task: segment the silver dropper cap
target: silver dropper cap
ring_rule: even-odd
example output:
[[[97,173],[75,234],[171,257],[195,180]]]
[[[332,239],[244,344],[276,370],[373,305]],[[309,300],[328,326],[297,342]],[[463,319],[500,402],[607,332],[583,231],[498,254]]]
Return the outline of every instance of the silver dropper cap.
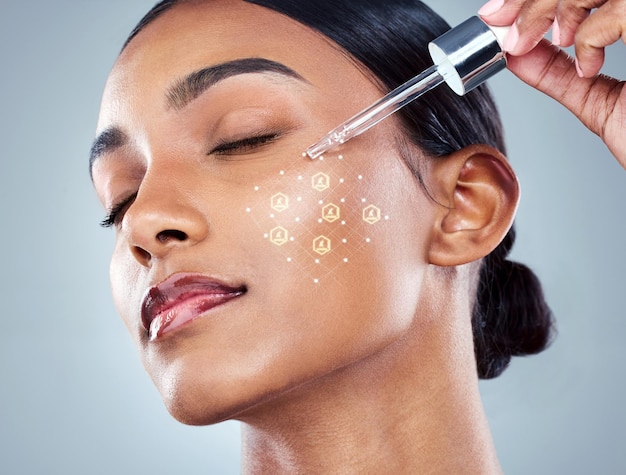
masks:
[[[488,25],[478,17],[474,16],[432,41],[429,45],[429,51],[434,63],[437,67],[444,80],[455,93],[461,96],[473,89],[506,67],[506,58],[502,46],[505,37],[511,27],[493,27]]]

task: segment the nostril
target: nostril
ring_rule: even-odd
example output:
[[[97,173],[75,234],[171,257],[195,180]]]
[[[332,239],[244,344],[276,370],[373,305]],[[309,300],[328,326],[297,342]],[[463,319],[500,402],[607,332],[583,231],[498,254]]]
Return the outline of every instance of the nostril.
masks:
[[[156,237],[161,243],[165,243],[171,240],[184,241],[188,239],[188,235],[186,233],[179,230],[165,230],[158,233]]]
[[[136,246],[135,245],[132,249],[133,254],[134,252],[135,257],[138,261],[144,265],[145,265],[150,261],[151,257],[150,253],[140,247]]]

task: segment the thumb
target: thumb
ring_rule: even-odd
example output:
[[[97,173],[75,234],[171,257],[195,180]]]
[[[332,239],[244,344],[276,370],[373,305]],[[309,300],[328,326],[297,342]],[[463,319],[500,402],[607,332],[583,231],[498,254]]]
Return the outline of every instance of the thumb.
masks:
[[[524,82],[553,98],[562,104],[581,120],[590,130],[604,139],[605,128],[609,119],[617,104],[623,84],[616,80],[605,76],[598,76],[591,78],[582,78],[578,76],[574,60],[565,52],[543,39],[534,50],[523,56],[508,56],[508,68]]]

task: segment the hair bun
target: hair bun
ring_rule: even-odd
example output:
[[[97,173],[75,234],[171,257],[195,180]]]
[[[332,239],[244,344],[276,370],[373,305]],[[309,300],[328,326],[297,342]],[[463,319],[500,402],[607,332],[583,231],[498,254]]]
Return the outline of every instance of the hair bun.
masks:
[[[473,314],[473,327],[475,351],[479,376],[483,379],[493,378],[501,374],[509,364],[512,356],[522,356],[541,352],[551,343],[554,332],[554,323],[552,313],[545,300],[543,291],[538,278],[527,266],[506,259],[515,239],[515,232],[512,228],[504,241],[483,261]]]

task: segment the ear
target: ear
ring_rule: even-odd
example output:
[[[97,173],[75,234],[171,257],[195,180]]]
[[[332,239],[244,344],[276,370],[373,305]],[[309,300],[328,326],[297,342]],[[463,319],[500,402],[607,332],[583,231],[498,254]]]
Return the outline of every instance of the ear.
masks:
[[[434,226],[429,249],[429,263],[440,266],[456,266],[477,260],[489,254],[502,240],[512,225],[518,205],[520,192],[517,178],[505,157],[498,150],[486,145],[473,145],[436,161],[431,170],[430,177],[436,189],[431,190],[435,198],[440,204]]]

